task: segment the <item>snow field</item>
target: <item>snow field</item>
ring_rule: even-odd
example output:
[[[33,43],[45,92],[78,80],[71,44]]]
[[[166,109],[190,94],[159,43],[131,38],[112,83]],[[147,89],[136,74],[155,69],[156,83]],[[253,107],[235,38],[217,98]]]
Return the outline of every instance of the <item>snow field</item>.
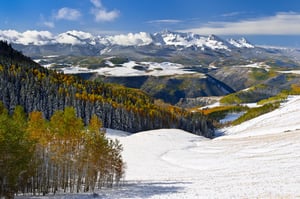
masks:
[[[119,138],[124,147],[123,157],[127,164],[126,180],[132,187],[124,190],[122,198],[238,198],[295,198],[300,197],[300,130],[300,109],[300,96],[290,98],[279,109],[234,127],[226,128],[224,136],[211,140],[176,129],[164,129],[144,132]],[[136,185],[141,188],[135,196],[134,192]],[[115,198],[113,192],[106,198]],[[131,197],[127,197],[126,192],[130,193]]]
[[[118,138],[124,147],[123,156],[127,166],[125,181],[123,186],[113,189],[103,190],[94,195],[90,194],[81,194],[49,196],[46,198],[84,198],[127,199],[131,198],[164,199],[239,198],[300,198],[300,129],[300,102],[300,96],[292,97],[278,109],[234,127],[223,129],[225,135],[212,140],[176,129],[164,129],[141,132],[134,134],[108,129],[106,134],[113,139]]]
[[[122,198],[240,198],[294,198],[300,196],[300,174],[299,170],[300,162],[300,136],[299,131],[272,135],[263,135],[251,137],[245,137],[230,139],[219,139],[211,140],[190,134],[180,130],[172,129],[163,129],[154,131],[140,133],[125,137],[119,137],[124,147],[124,159],[127,163],[126,179],[127,183],[122,189]],[[106,198],[119,198],[116,191],[106,195]]]
[[[158,63],[154,62],[144,62],[138,63],[134,61],[130,61],[130,62],[125,63],[120,66],[116,66],[110,62],[110,67],[104,67],[97,69],[94,70],[80,67],[79,66],[75,66],[65,67],[60,70],[62,70],[64,74],[68,74],[89,73],[98,73],[99,75],[119,77],[140,76],[163,76],[172,75],[189,74],[193,74],[196,72],[186,70],[183,65],[169,62]],[[143,67],[144,69],[145,70],[141,70],[134,68],[136,67]],[[44,67],[48,68],[52,65],[50,64],[46,64],[48,65],[44,65]],[[205,75],[202,76],[205,77]]]

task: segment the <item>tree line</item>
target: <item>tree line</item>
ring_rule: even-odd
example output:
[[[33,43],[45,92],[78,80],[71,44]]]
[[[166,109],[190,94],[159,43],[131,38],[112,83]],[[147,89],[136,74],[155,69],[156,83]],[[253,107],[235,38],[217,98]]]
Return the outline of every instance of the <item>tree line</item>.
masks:
[[[158,103],[148,95],[140,90],[127,88],[119,85],[111,84],[106,84],[102,82],[86,81],[71,75],[67,75],[53,71],[47,70],[15,50],[9,44],[0,41],[0,99],[11,114],[17,105],[23,106],[26,113],[36,111],[40,111],[47,120],[58,110],[62,110],[66,107],[70,106],[75,108],[76,115],[83,119],[84,124],[88,124],[93,114],[97,115],[103,123],[104,127],[132,132],[136,132],[146,130],[164,128],[177,128],[208,137],[213,137],[212,125],[203,114],[189,112],[183,109],[165,104],[160,102]]]
[[[119,183],[123,176],[124,172],[124,165],[121,155],[122,147],[117,140],[106,139],[105,132],[102,128],[102,121],[94,114],[86,128],[81,118],[76,117],[75,109],[71,107],[66,107],[63,111],[59,110],[55,112],[49,121],[44,118],[42,113],[37,111],[29,113],[28,118],[22,106],[17,106],[11,116],[1,102],[0,105],[0,198],[14,198],[15,194],[21,194],[44,195],[59,192],[71,193],[86,192],[92,192],[103,187],[110,187]]]

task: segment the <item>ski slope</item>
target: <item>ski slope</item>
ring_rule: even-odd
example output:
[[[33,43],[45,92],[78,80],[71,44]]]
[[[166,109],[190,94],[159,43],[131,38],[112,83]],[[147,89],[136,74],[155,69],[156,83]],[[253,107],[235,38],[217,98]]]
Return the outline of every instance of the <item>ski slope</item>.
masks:
[[[108,199],[123,198],[174,199],[225,198],[300,198],[300,129],[300,97],[290,97],[279,109],[237,126],[221,130],[225,134],[212,140],[194,135],[178,129],[162,129],[142,132],[130,135],[125,132],[110,130],[107,133],[109,137],[119,139],[124,146],[123,157],[127,165],[126,175],[124,185],[118,188],[101,191],[95,195],[90,194],[68,195],[55,196],[55,198],[104,198]]]
[[[295,198],[300,197],[300,129],[300,96],[289,98],[279,109],[234,127],[224,129],[225,136],[219,137],[212,140],[190,134],[180,130],[172,129],[166,129],[144,132],[119,138],[124,147],[124,159],[127,163],[126,181],[130,184],[122,187],[122,191],[113,192],[106,198],[215,198]]]

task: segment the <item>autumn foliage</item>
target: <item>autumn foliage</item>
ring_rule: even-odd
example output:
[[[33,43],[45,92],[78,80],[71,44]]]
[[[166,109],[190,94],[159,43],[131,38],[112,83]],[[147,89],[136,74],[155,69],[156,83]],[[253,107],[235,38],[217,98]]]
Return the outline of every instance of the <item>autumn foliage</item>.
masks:
[[[21,106],[17,106],[11,117],[1,103],[0,126],[0,197],[13,198],[15,194],[25,194],[39,195],[54,194],[58,192],[76,193],[81,192],[92,192],[103,187],[109,187],[119,184],[124,174],[124,165],[121,155],[122,147],[118,141],[114,141],[106,138],[104,129],[102,129],[102,123],[97,116],[93,115],[88,126],[85,127],[82,120],[76,116],[74,108],[66,107],[64,111],[56,111],[49,121],[45,120],[41,112],[30,112],[28,120]]]
[[[19,52],[15,51],[6,43],[0,41],[0,99],[11,114],[16,106],[21,105],[24,109],[26,113],[37,111],[41,112],[46,119],[50,120],[54,113],[59,110],[63,110],[67,107],[74,107],[77,117],[82,118],[83,123],[87,126],[93,115],[97,115],[101,120],[104,127],[121,130],[133,133],[152,129],[169,128],[177,128],[208,137],[212,137],[213,131],[205,116],[198,114],[194,114],[183,109],[167,105],[157,104],[154,99],[144,92],[140,90],[127,88],[119,85],[93,81],[86,81],[71,75],[67,75],[54,71],[43,68],[26,57]]]

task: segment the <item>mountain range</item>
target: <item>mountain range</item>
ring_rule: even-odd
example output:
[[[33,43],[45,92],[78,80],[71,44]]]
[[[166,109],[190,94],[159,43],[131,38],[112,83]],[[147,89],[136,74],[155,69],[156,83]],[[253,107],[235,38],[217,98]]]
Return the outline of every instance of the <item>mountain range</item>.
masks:
[[[216,49],[222,49],[229,50],[233,48],[253,48],[255,47],[244,38],[238,40],[230,39],[227,41],[221,39],[214,35],[207,36],[203,36],[191,33],[184,33],[172,32],[167,30],[157,33],[152,34],[144,32],[136,33],[123,34],[111,36],[95,36],[90,33],[74,30],[55,35],[47,31],[26,31],[22,33],[14,30],[2,30],[0,33],[0,40],[5,40],[11,43],[26,45],[36,45],[41,46],[45,45],[58,44],[84,45],[101,46],[111,46],[115,45],[124,46],[145,46],[153,44],[157,46],[166,46],[195,47],[204,50],[205,48]]]
[[[167,30],[151,34],[145,32],[114,35],[103,35],[105,36],[96,35],[86,32],[73,30],[55,35],[47,31],[38,31],[34,30],[22,32],[18,32],[14,30],[0,30],[0,40],[4,40],[12,44],[14,48],[33,58],[38,58],[55,55],[64,56],[94,56],[109,57],[111,56],[124,57],[134,61],[149,61],[162,62],[166,61],[188,65],[216,66],[241,64],[250,64],[253,60],[263,62],[261,61],[272,60],[273,62],[282,61],[291,65],[297,65],[300,61],[300,49],[295,49],[262,47],[251,43],[245,38],[225,40],[215,35],[206,36],[190,33],[172,32]]]
[[[272,96],[285,89],[290,89],[291,85],[299,82],[299,77],[281,73],[281,71],[300,69],[300,49],[295,49],[258,46],[249,42],[246,38],[225,40],[215,35],[204,36],[191,33],[172,32],[167,30],[153,34],[144,32],[115,35],[97,36],[90,33],[74,30],[55,35],[47,31],[28,31],[21,33],[14,30],[0,31],[0,40],[6,40],[17,50],[32,58],[42,65],[66,73],[76,73],[87,74],[86,79],[120,84],[130,87],[141,89],[155,98],[162,99],[166,102],[174,104],[187,100],[194,99],[205,96],[222,96],[234,92],[240,91],[259,84],[263,84],[245,95],[243,91],[240,95],[244,97],[246,101],[255,101]]]

